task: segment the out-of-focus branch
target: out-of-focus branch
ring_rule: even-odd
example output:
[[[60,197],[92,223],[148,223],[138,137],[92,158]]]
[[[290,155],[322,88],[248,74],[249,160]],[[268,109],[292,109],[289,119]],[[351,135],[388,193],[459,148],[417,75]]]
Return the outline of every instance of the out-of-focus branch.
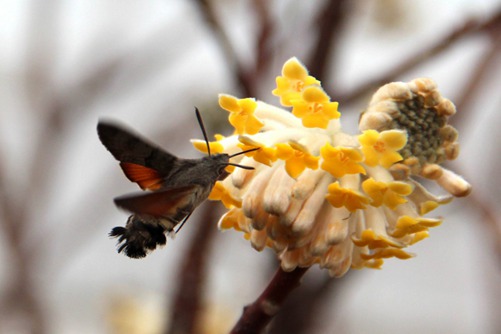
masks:
[[[429,60],[435,56],[447,50],[453,45],[459,41],[475,33],[488,31],[493,26],[498,24],[501,20],[501,9],[489,19],[484,21],[473,19],[468,20],[460,27],[450,33],[440,40],[430,46],[415,54],[405,61],[385,73],[380,77],[362,84],[350,92],[337,97],[332,91],[330,95],[335,96],[335,100],[341,101],[345,104],[353,102],[374,90],[378,87],[389,82],[393,81],[404,73],[421,64]]]
[[[297,268],[290,272],[286,272],[279,268],[269,284],[262,294],[251,304],[245,307],[242,316],[232,330],[230,334],[253,334],[260,333],[279,311],[283,303],[292,291],[300,285],[301,279],[309,268]]]
[[[335,62],[335,55],[330,51],[336,48],[334,47],[338,42],[338,38],[341,32],[344,21],[344,19],[350,15],[346,11],[348,6],[348,2],[343,0],[338,0],[334,1],[327,1],[325,7],[319,11],[318,27],[318,31],[315,35],[317,39],[309,58],[307,68],[309,69],[313,76],[324,82],[328,82],[329,64]]]
[[[270,43],[270,38],[273,33],[273,24],[269,12],[269,8],[270,2],[266,0],[256,0],[253,2],[256,15],[258,21],[258,25],[260,29],[257,35],[256,47],[256,72],[259,75],[266,72],[269,67],[273,54],[273,49]]]
[[[211,0],[194,0],[195,4],[199,7],[199,10],[211,30],[212,30],[217,41],[221,46],[228,63],[231,73],[233,73],[236,81],[242,90],[245,96],[255,96],[254,92],[255,92],[253,81],[250,74],[242,65],[239,60],[236,52],[232,44],[219,21],[216,14]]]
[[[27,249],[23,244],[23,230],[26,225],[26,212],[23,210],[18,210],[16,205],[8,195],[4,184],[1,183],[6,175],[0,175],[0,226],[3,230],[7,247],[9,251],[10,262],[14,264],[11,270],[11,279],[8,288],[0,299],[0,314],[2,323],[8,322],[9,318],[21,318],[31,333],[45,333],[45,322],[42,305],[35,292],[34,272],[33,274],[35,258]]]
[[[465,110],[473,104],[474,100],[479,98],[480,90],[483,88],[484,80],[492,71],[497,64],[501,50],[501,14],[497,14],[497,20],[490,20],[491,23],[482,28],[490,35],[491,43],[490,47],[478,61],[477,65],[456,99],[456,107],[459,112],[451,119],[458,127],[467,126],[467,117],[472,115]],[[474,192],[469,196],[469,200],[483,216],[482,221],[486,227],[494,241],[493,246],[498,259],[501,260],[501,220],[497,219],[493,207],[488,203],[480,198],[482,192]],[[497,165],[494,161],[493,165]]]
[[[473,100],[478,96],[479,91],[483,86],[485,82],[483,79],[489,75],[493,67],[497,65],[501,51],[501,19],[494,26],[493,24],[489,30],[491,40],[491,44],[489,48],[478,61],[477,65],[472,74],[462,89],[458,94],[455,100],[456,107],[459,112],[450,120],[459,127],[464,124],[467,117],[471,116],[471,113],[466,112],[466,108],[471,105]]]
[[[24,59],[24,87],[29,108],[40,111],[36,116],[42,121],[42,136],[36,141],[35,158],[31,164],[26,176],[27,186],[23,188],[19,187],[16,194],[12,194],[4,182],[9,176],[4,166],[0,166],[0,226],[3,230],[12,266],[9,270],[13,273],[6,289],[6,296],[2,296],[0,304],[1,315],[9,314],[5,319],[0,319],[2,323],[14,319],[23,323],[24,328],[31,333],[46,333],[45,309],[37,292],[36,269],[35,263],[41,258],[43,244],[36,244],[32,253],[26,242],[26,237],[29,231],[29,211],[32,203],[39,203],[39,199],[33,200],[33,188],[47,178],[47,174],[38,174],[41,168],[40,157],[44,157],[46,162],[52,159],[49,151],[53,148],[49,144],[55,135],[52,130],[58,125],[58,112],[51,109],[43,110],[52,95],[53,84],[51,79],[51,67],[55,64],[53,60],[57,31],[54,22],[57,22],[57,16],[60,12],[57,1],[47,1],[42,4],[38,2],[34,2],[28,7],[29,11],[28,24],[25,37],[26,45],[26,59]]]
[[[492,238],[493,242],[492,242],[495,252],[495,253],[499,260],[500,267],[501,269],[501,222],[498,218],[497,219],[498,215],[491,204],[483,200],[477,195],[473,192],[469,197],[468,201],[477,209],[482,216],[481,220],[484,224],[488,231],[488,235]]]
[[[200,221],[190,223],[198,225],[190,242],[189,248],[184,257],[180,274],[177,280],[177,285],[173,288],[176,292],[170,318],[169,327],[166,332],[170,334],[186,334],[197,333],[203,298],[203,289],[206,282],[207,274],[207,261],[210,255],[211,244],[215,236],[216,228],[215,223],[218,218],[219,211],[216,204],[212,202],[207,202],[201,207],[202,211]]]

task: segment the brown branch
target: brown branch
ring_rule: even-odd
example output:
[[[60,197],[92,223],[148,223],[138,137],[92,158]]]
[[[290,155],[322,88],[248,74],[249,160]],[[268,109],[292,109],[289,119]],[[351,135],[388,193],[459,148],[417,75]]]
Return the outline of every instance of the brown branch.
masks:
[[[471,203],[482,215],[482,221],[488,232],[489,237],[493,240],[492,244],[497,257],[501,269],[501,222],[498,218],[497,219],[498,215],[492,207],[486,201],[481,199],[476,194],[472,193],[467,200],[472,202]]]
[[[345,289],[347,285],[353,282],[353,278],[359,273],[351,270],[341,278],[333,279],[324,272],[320,273],[323,277],[320,281],[315,277],[311,280],[306,280],[298,291],[285,302],[281,311],[275,318],[270,325],[269,332],[275,334],[284,334],[293,333],[297,334],[304,333],[312,333],[316,323],[319,321],[319,315],[322,315],[322,308],[327,301],[329,304],[329,314],[333,315],[337,314],[337,309],[340,305],[336,304],[332,305],[332,301],[331,296],[338,291]],[[331,319],[332,333],[336,327],[335,319]]]
[[[4,322],[10,318],[22,318],[31,333],[45,333],[45,313],[40,299],[36,292],[36,276],[34,272],[36,258],[32,253],[28,251],[23,240],[25,236],[23,231],[26,226],[26,210],[16,210],[17,206],[7,192],[5,186],[2,182],[4,176],[0,175],[0,227],[3,231],[10,261],[12,263],[7,288],[0,298],[0,322]]]
[[[216,203],[210,202],[206,202],[201,209],[202,213],[198,222],[189,222],[197,225],[194,235],[190,242],[189,248],[184,256],[184,260],[177,284],[174,288],[176,292],[172,309],[173,311],[170,315],[169,329],[165,332],[169,334],[186,334],[197,333],[199,320],[202,309],[203,291],[207,276],[207,259],[209,259],[211,243],[214,239],[215,233],[217,229],[215,225],[219,212]]]
[[[33,111],[42,111],[37,114],[43,123],[42,136],[36,142],[35,157],[26,176],[28,186],[22,188],[8,189],[4,181],[9,178],[8,171],[0,165],[0,226],[3,230],[10,260],[11,268],[7,269],[11,272],[5,294],[0,300],[0,316],[16,319],[23,322],[26,329],[31,333],[45,333],[47,329],[45,316],[47,312],[43,305],[41,297],[37,292],[38,278],[35,265],[42,257],[42,249],[43,245],[38,243],[33,247],[34,251],[30,251],[30,245],[26,241],[30,226],[29,211],[33,203],[38,203],[47,196],[42,196],[33,200],[37,186],[47,178],[47,173],[38,174],[40,167],[39,160],[41,156],[51,157],[53,152],[46,152],[53,149],[50,145],[45,146],[53,135],[51,131],[54,126],[52,110],[44,110],[54,88],[51,76],[51,69],[54,65],[54,50],[56,49],[57,31],[55,23],[60,13],[58,3],[54,1],[49,1],[42,4],[36,1],[29,7],[26,34],[24,77],[22,82],[26,97],[26,102]]]
[[[269,332],[274,334],[301,333],[310,333],[313,328],[313,324],[316,319],[323,302],[330,294],[330,290],[340,282],[327,276],[320,282],[310,282],[310,284],[303,284],[302,288],[289,300],[285,303],[281,313],[280,312],[270,325]],[[333,324],[331,328],[336,328]]]
[[[488,76],[492,71],[493,67],[497,65],[501,51],[501,26],[497,24],[496,29],[492,30],[490,35],[491,39],[491,44],[489,48],[478,61],[475,69],[470,77],[455,100],[456,107],[458,111],[463,111],[463,112],[459,112],[450,120],[455,124],[459,125],[466,124],[465,119],[469,116],[473,116],[473,113],[464,112],[464,110],[472,105],[472,101],[476,98],[484,83],[484,78]]]
[[[250,97],[255,95],[254,83],[249,72],[241,65],[236,52],[231,42],[226,34],[215,13],[211,0],[195,0],[195,2],[198,6],[200,11],[209,27],[213,32],[217,42],[221,45],[222,50],[230,69],[242,91],[244,95]]]
[[[315,280],[305,292],[302,288],[300,296],[295,295],[288,302],[291,306],[291,311],[287,318],[286,313],[290,310],[286,307],[274,321],[270,333],[285,334],[294,332],[295,334],[312,333],[317,326],[321,325],[320,321],[328,317],[332,334],[341,329],[342,323],[338,317],[343,306],[338,298],[333,300],[340,293],[351,289],[354,284],[358,284],[358,277],[361,277],[363,271],[355,270],[349,270],[344,276],[337,278],[333,278],[323,273],[322,274],[326,276],[321,281]],[[328,311],[324,311],[326,306]]]
[[[473,115],[464,111],[472,105],[474,100],[479,97],[479,93],[486,77],[493,71],[493,67],[497,65],[501,51],[501,14],[498,13],[497,20],[491,19],[484,29],[490,34],[491,42],[490,46],[478,61],[477,65],[456,99],[456,107],[459,112],[451,119],[454,123],[460,126],[469,124],[466,119],[467,115]],[[471,204],[483,215],[482,221],[488,231],[488,235],[493,239],[493,248],[499,260],[501,260],[501,220],[497,219],[497,215],[493,207],[487,203],[481,197],[482,192],[474,191],[468,198]],[[486,189],[477,189],[482,191]]]
[[[329,64],[333,62],[333,55],[331,51],[338,42],[338,37],[340,34],[344,19],[349,16],[346,12],[347,1],[341,0],[331,0],[326,3],[325,7],[319,11],[318,27],[318,31],[316,34],[317,41],[309,58],[307,67],[312,75],[321,81],[326,82],[328,81],[328,74]]]
[[[272,280],[264,291],[255,302],[245,307],[241,317],[231,332],[231,334],[253,334],[260,333],[278,312],[288,295],[296,288],[300,285],[301,278],[309,268],[297,268],[290,272],[286,272],[279,268],[276,272]]]
[[[273,54],[272,46],[270,42],[270,38],[273,34],[273,22],[270,17],[269,12],[269,8],[270,2],[266,0],[254,0],[254,8],[260,29],[257,35],[256,46],[256,57],[255,72],[259,75],[266,72],[269,67]]]
[[[462,26],[451,32],[443,38],[430,46],[415,54],[410,58],[385,73],[380,77],[360,85],[351,92],[334,98],[341,101],[346,104],[353,102],[374,90],[378,87],[387,83],[393,81],[404,73],[429,60],[433,57],[447,50],[453,45],[459,41],[475,33],[484,32],[490,29],[501,21],[501,10],[500,10],[489,19],[483,22],[473,19],[466,21]],[[337,95],[331,92],[331,96]]]

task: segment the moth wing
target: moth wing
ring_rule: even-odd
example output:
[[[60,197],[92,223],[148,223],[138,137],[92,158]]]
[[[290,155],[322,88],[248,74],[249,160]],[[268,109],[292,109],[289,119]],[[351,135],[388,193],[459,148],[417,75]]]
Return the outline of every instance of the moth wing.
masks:
[[[157,170],[136,164],[132,163],[125,162],[121,162],[120,165],[124,173],[129,180],[136,183],[144,190],[158,190],[162,185],[163,180],[163,176]]]
[[[124,128],[111,122],[99,121],[97,131],[101,142],[115,158],[122,163],[128,163],[143,166],[155,170],[161,175],[165,176],[169,174],[178,158],[154,144]]]
[[[145,194],[135,194],[122,196],[114,199],[115,204],[119,207],[136,214],[145,214],[157,217],[175,217],[179,215],[179,208],[189,208],[192,201],[192,195],[198,186],[196,185],[191,185],[187,186],[176,187],[160,191],[153,192]],[[190,212],[186,212],[185,216]]]

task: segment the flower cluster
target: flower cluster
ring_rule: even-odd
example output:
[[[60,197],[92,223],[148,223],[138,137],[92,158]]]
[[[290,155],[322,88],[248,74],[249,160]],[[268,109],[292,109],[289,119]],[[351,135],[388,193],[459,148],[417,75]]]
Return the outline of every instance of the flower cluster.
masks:
[[[418,79],[408,83],[392,83],[379,88],[360,120],[361,135],[350,135],[342,132],[339,119],[338,103],[331,100],[317,79],[309,75],[305,67],[295,58],[291,58],[283,66],[282,75],[276,78],[277,87],[273,91],[284,107],[291,107],[291,112],[251,98],[240,99],[225,94],[219,97],[220,106],[229,112],[229,120],[236,132],[230,137],[217,136],[215,142],[210,142],[211,150],[230,154],[253,148],[260,148],[241,157],[238,163],[254,167],[254,170],[235,169],[229,177],[216,183],[209,198],[222,201],[229,211],[220,218],[219,228],[242,231],[254,248],[260,251],[268,246],[278,254],[283,269],[287,271],[316,264],[327,269],[332,276],[340,277],[351,268],[380,268],[386,258],[406,259],[412,257],[404,248],[427,237],[429,228],[439,225],[442,220],[423,217],[426,213],[451,200],[451,196],[434,196],[412,177],[418,175],[434,180],[453,196],[466,196],[470,190],[470,185],[456,174],[438,165],[446,159],[452,159],[458,156],[457,131],[445,122],[455,111],[454,105],[439,94],[432,80]],[[205,142],[194,140],[194,146],[206,152]]]

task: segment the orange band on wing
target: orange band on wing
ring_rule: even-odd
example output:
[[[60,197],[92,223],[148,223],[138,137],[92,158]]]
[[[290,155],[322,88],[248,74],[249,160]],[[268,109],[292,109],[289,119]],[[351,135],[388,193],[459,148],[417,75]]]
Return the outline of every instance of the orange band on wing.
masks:
[[[161,188],[162,178],[159,172],[153,169],[140,165],[132,163],[122,162],[121,161],[120,165],[124,173],[130,181],[137,183],[142,189],[153,190],[157,190]]]

